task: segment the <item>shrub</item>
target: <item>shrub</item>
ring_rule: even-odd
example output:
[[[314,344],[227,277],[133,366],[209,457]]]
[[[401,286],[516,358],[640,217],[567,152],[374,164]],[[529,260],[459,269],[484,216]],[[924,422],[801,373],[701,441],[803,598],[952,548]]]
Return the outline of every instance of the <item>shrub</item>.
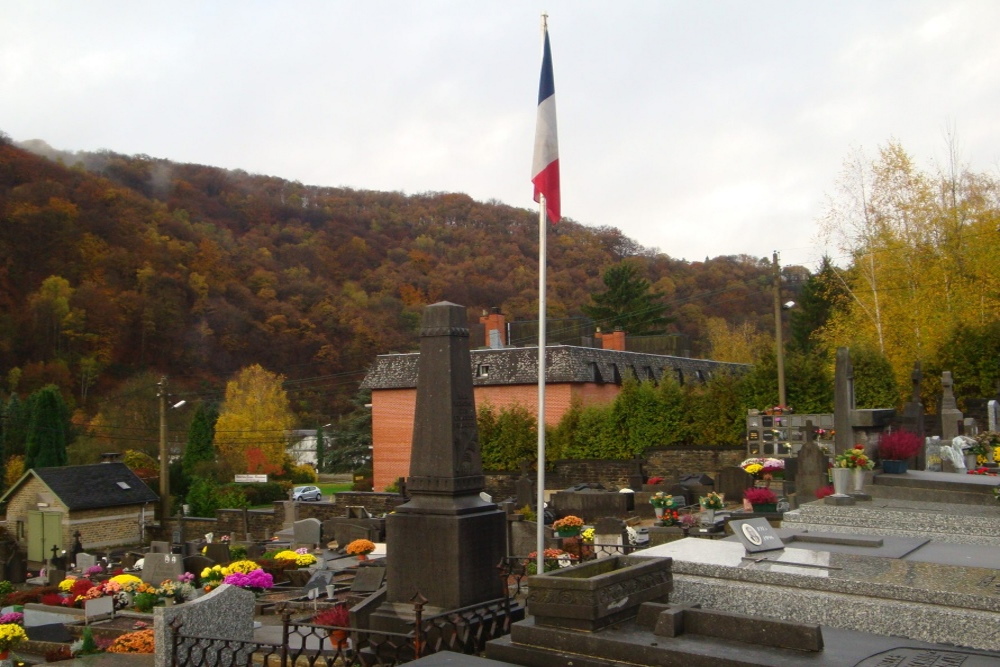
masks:
[[[373,477],[366,477],[362,479],[353,483],[352,487],[352,491],[359,492],[371,492],[373,489]]]
[[[903,460],[908,459],[916,455],[923,444],[922,439],[914,433],[903,430],[898,430],[882,436],[879,443],[879,455],[882,460]]]
[[[748,501],[753,505],[764,504],[773,504],[777,502],[777,496],[768,488],[750,488],[743,491],[744,499]]]

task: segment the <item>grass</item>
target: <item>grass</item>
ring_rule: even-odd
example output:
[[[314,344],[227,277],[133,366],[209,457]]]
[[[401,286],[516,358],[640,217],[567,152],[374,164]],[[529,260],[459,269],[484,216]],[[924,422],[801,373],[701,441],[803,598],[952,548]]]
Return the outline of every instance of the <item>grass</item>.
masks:
[[[332,483],[322,484],[317,484],[325,497],[331,494],[342,492],[350,491],[352,487],[352,483]]]

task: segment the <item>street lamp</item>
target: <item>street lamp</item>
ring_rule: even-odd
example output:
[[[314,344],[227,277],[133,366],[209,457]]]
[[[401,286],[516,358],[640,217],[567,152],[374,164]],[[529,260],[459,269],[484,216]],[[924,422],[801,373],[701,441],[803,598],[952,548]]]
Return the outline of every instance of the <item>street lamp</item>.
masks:
[[[777,371],[778,393],[778,404],[783,408],[787,408],[784,369],[784,359],[782,333],[781,311],[782,307],[780,294],[781,280],[780,267],[778,261],[778,253],[774,250],[773,255],[774,285],[773,296],[774,309]]]

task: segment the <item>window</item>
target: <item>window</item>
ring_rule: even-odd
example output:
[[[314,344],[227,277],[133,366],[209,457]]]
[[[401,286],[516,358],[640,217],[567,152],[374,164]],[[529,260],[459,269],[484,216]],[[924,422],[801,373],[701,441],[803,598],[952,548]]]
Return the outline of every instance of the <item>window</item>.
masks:
[[[489,376],[490,370],[490,366],[487,364],[478,364],[477,367],[476,376],[481,378],[485,378]]]
[[[116,484],[123,490],[127,490],[131,489],[131,487],[128,483],[121,481],[120,481]]]

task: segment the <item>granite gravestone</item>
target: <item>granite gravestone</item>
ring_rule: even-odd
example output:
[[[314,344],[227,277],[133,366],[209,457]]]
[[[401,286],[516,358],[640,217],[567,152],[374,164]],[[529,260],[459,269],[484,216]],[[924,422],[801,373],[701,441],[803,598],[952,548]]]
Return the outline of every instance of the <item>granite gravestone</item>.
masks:
[[[212,591],[185,604],[166,607],[158,606],[154,608],[154,627],[156,651],[154,662],[155,667],[167,667],[178,665],[222,664],[223,659],[227,660],[226,664],[251,664],[251,655],[247,652],[253,648],[255,594],[248,590],[224,584]],[[171,622],[176,620],[183,624],[182,635],[189,637],[221,638],[248,643],[235,647],[225,642],[202,643],[200,647],[194,646],[192,640],[182,639],[178,642],[172,641]]]
[[[321,541],[322,528],[322,524],[319,519],[310,517],[295,522],[293,526],[293,543],[300,545],[307,545],[312,546],[319,545]]]
[[[185,556],[182,561],[182,567],[185,572],[189,572],[199,577],[202,571],[217,564],[213,559],[200,555]]]
[[[728,500],[737,501],[741,501],[743,497],[743,492],[754,485],[754,478],[738,466],[730,466],[720,470],[715,480],[716,491],[725,496]]]
[[[96,563],[96,557],[93,555],[81,552],[81,553],[76,554],[76,569],[85,573],[88,568],[93,567]]]
[[[224,565],[231,561],[230,548],[228,543],[213,542],[204,546],[204,556],[212,560],[216,563]]]
[[[164,580],[173,580],[184,572],[183,565],[183,560],[180,555],[165,553],[148,553],[145,557],[141,577],[143,581],[154,586],[159,586]]]
[[[811,421],[806,421],[805,440],[796,457],[796,499],[799,504],[816,500],[816,491],[828,485],[828,459],[826,455],[813,440],[814,432]]]
[[[387,600],[370,617],[373,629],[401,629],[412,620],[412,598],[418,593],[427,598],[431,613],[464,607],[500,597],[503,588],[494,568],[505,554],[505,515],[495,504],[485,502],[479,495],[485,486],[477,427],[466,308],[442,301],[423,310],[410,475],[406,485],[411,498],[387,517]]]
[[[628,539],[624,521],[615,517],[603,517],[596,522],[594,528],[594,551],[597,558],[622,555],[624,552],[622,546],[628,543]]]
[[[114,615],[114,598],[111,596],[103,596],[98,598],[86,600],[84,606],[84,615],[86,623],[104,618],[110,617]]]

